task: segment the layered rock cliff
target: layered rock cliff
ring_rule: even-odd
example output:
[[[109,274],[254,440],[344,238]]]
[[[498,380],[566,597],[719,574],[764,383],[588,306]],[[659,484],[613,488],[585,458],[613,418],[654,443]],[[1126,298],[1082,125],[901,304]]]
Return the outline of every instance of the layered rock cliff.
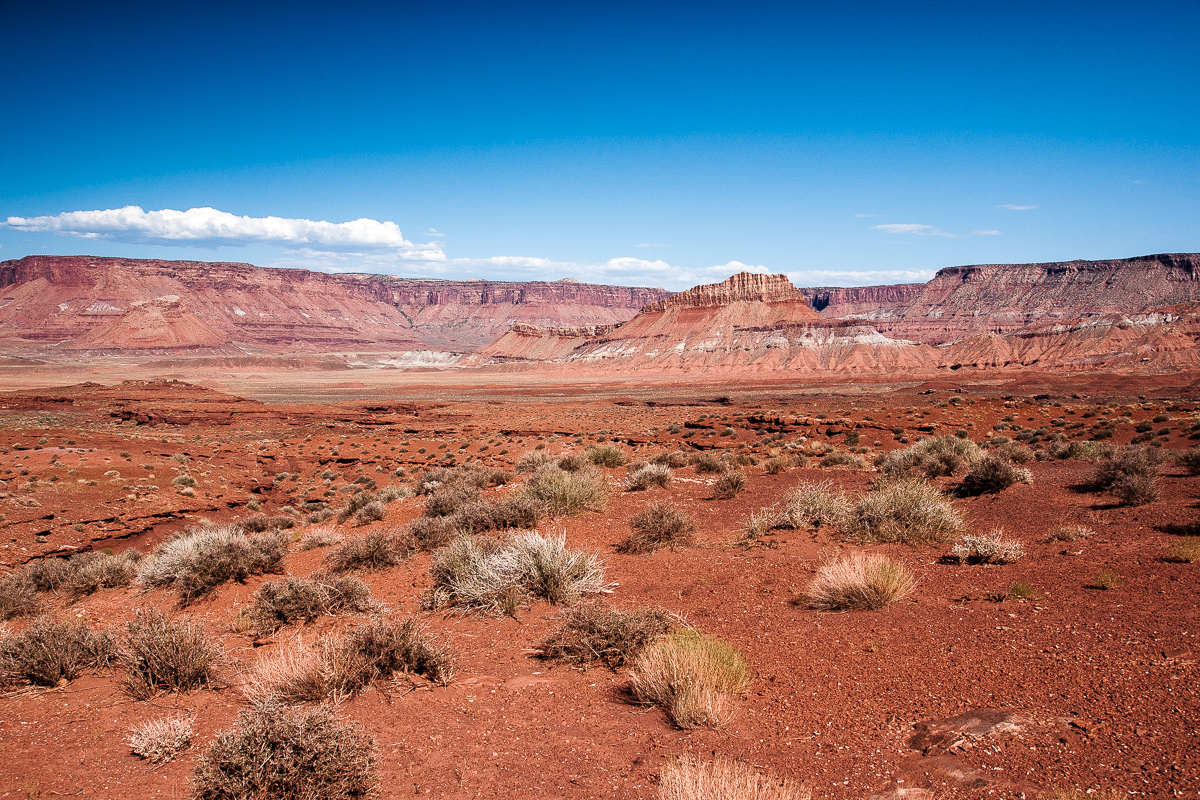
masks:
[[[799,289],[814,310],[826,318],[874,320],[893,316],[903,311],[925,285],[919,283],[843,288],[829,287],[803,288]]]
[[[1110,314],[1138,314],[1162,307],[1200,300],[1200,254],[1161,254],[1118,260],[960,266],[942,269],[901,307],[863,317],[863,310],[822,311],[828,317],[869,319],[883,334],[935,344],[959,340],[978,334],[1002,334],[1045,322],[1066,321]],[[867,290],[839,290],[859,293]],[[867,287],[885,290],[893,287]],[[815,293],[832,290],[809,290]]]
[[[785,275],[771,275],[743,272],[734,275],[720,283],[700,285],[650,304],[643,309],[646,313],[662,312],[672,308],[708,308],[724,306],[739,302],[778,303],[804,303],[804,298],[800,290],[793,286]]]
[[[58,350],[206,350],[216,353],[254,352],[423,349],[469,351],[495,340],[515,321],[553,325],[608,325],[628,320],[644,305],[670,295],[665,290],[584,284],[572,281],[522,282],[415,280],[369,275],[330,275],[303,270],[262,268],[246,264],[75,257],[33,256],[0,263],[0,335],[6,351],[36,350],[52,342]]]

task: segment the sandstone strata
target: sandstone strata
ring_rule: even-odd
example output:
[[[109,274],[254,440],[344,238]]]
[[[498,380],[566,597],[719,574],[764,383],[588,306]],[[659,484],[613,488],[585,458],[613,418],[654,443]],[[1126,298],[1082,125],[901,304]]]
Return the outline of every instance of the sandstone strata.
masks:
[[[803,288],[799,290],[814,309],[826,318],[875,320],[893,316],[903,311],[925,285],[920,283],[841,288],[831,287]]]
[[[330,275],[302,270],[261,268],[246,264],[75,257],[32,256],[0,264],[0,337],[9,353],[36,351],[53,342],[57,351],[206,351],[214,353],[333,352],[341,350],[472,350],[497,338],[515,322],[567,325],[613,324],[629,319],[643,306],[670,294],[664,290],[584,284],[572,281],[520,282],[413,280],[371,275]]]

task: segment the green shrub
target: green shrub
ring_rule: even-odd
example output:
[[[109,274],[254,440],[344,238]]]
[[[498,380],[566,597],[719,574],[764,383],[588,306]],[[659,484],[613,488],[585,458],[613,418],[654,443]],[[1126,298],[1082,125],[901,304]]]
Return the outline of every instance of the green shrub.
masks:
[[[811,608],[830,611],[843,610],[875,610],[904,597],[915,587],[915,580],[903,565],[880,554],[867,554],[855,552],[845,557],[827,563],[820,567],[808,590],[808,603]]]
[[[160,612],[152,609],[138,611],[134,619],[127,624],[127,636],[121,652],[121,659],[128,671],[123,686],[132,697],[146,700],[160,690],[185,691],[208,684],[214,676],[217,661],[220,655],[219,648],[209,640],[200,624],[190,621],[173,622]]]
[[[631,531],[629,537],[616,546],[620,552],[631,553],[651,553],[662,547],[673,548],[692,544],[695,524],[688,514],[675,508],[668,503],[656,503],[632,517],[629,522]]]
[[[248,576],[282,570],[282,561],[288,549],[289,537],[281,533],[244,534],[238,527],[229,525],[187,530],[164,542],[138,564],[138,580],[145,589],[170,588],[179,593],[180,601],[185,605],[209,593],[228,581],[244,582]]]
[[[195,769],[193,783],[198,800],[264,800],[268,798],[298,798],[304,800],[338,800],[365,796],[375,788],[376,747],[372,739],[355,727],[339,722],[329,708],[293,709],[269,705],[261,705],[243,712],[233,728],[220,734]]]
[[[540,645],[540,657],[547,660],[587,666],[599,662],[611,669],[615,670],[631,662],[650,642],[668,633],[677,626],[676,619],[666,611],[659,609],[624,611],[609,608],[599,603],[586,603],[569,610],[558,626]]]
[[[85,668],[101,668],[107,666],[115,653],[115,644],[107,632],[93,632],[83,620],[65,621],[41,616],[27,630],[0,640],[0,677],[5,683],[22,682],[52,688],[62,682],[74,680]]]

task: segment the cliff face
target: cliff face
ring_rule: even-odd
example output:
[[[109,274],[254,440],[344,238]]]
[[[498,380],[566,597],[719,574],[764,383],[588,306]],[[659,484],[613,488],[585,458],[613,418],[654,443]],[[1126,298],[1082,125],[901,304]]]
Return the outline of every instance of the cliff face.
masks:
[[[877,319],[876,326],[888,335],[934,343],[950,342],[979,333],[1003,334],[1037,323],[1073,320],[1114,313],[1135,314],[1200,299],[1200,254],[1165,254],[1117,260],[1008,265],[978,265],[941,269],[898,314]]]
[[[814,310],[826,318],[843,319],[850,318],[872,320],[893,316],[906,308],[911,301],[925,285],[918,283],[877,286],[839,288],[831,287],[803,288],[799,289]]]
[[[789,303],[805,302],[802,293],[793,286],[785,275],[767,275],[743,272],[735,275],[720,283],[700,285],[650,304],[643,310],[648,313],[665,311],[670,308],[688,308],[719,307],[738,302]]]
[[[574,282],[518,282],[407,280],[386,276],[321,274],[302,270],[260,268],[247,264],[76,257],[35,256],[0,263],[0,334],[10,352],[54,341],[60,349],[111,350],[206,348],[215,352],[335,351],[345,349],[429,349],[470,351],[497,338],[514,322],[572,325],[615,324],[631,318],[643,306],[669,295],[665,290],[593,285]],[[134,334],[147,324],[155,329],[154,335]],[[178,298],[172,303],[153,303],[168,296]]]

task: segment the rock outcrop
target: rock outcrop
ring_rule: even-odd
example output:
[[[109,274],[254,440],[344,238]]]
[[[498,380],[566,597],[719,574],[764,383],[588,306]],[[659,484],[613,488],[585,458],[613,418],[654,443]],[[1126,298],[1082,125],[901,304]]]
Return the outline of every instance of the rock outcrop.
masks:
[[[839,288],[833,287],[799,288],[801,292],[815,311],[827,318],[874,320],[893,316],[904,310],[925,285],[920,283]]]
[[[578,372],[666,375],[724,376],[806,372],[893,373],[915,368],[933,369],[937,351],[925,345],[896,341],[883,336],[869,326],[851,322],[826,320],[810,308],[803,295],[784,276],[742,273],[718,284],[700,286],[646,306],[636,317],[610,331],[589,337],[569,336],[531,329],[511,332],[477,354],[477,358],[490,358],[493,365],[512,367],[513,363],[539,358],[538,369],[568,368]]]
[[[1116,260],[960,266],[942,269],[901,307],[888,308],[882,303],[875,314],[853,305],[832,312],[833,297],[823,311],[826,317],[866,319],[888,336],[937,344],[959,340],[979,334],[1002,334],[1045,322],[1064,322],[1111,314],[1141,314],[1163,307],[1200,300],[1200,254],[1163,254]],[[866,287],[847,297],[865,297],[868,289],[886,290],[893,287]],[[816,294],[833,290],[808,290]],[[812,294],[819,304],[821,295]]]
[[[628,320],[643,306],[669,295],[665,290],[584,284],[573,281],[523,282],[416,280],[370,275],[330,275],[303,270],[262,268],[246,264],[75,257],[32,256],[0,264],[0,338],[7,353],[36,352],[53,342],[57,351],[163,351],[207,349],[213,353],[335,352],[349,350],[428,350],[471,351],[496,339],[515,322],[555,325],[608,325]]]

